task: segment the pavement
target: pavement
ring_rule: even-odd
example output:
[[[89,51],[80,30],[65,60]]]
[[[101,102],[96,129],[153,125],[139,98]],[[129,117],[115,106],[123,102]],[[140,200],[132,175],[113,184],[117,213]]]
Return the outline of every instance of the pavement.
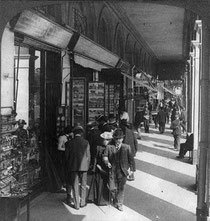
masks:
[[[125,193],[124,206],[123,212],[119,211],[111,205],[105,206],[98,206],[93,203],[88,203],[86,207],[76,210],[65,203],[65,193],[54,193],[44,192],[32,201],[30,207],[30,221],[113,221],[111,220],[120,221],[196,221],[196,215],[197,197],[195,189],[195,184],[196,166],[191,164],[188,156],[181,160],[176,158],[178,152],[173,150],[173,137],[167,124],[165,134],[160,134],[158,130],[152,125],[149,133],[144,133],[142,128],[142,139],[138,140],[139,148],[136,157],[136,169],[134,181],[127,181]],[[21,217],[21,221],[26,221],[26,212],[23,207]],[[185,142],[183,137],[182,142]]]

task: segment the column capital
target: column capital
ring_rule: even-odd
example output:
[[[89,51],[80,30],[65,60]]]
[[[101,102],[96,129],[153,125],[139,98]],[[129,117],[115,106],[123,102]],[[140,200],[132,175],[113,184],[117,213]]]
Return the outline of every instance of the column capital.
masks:
[[[198,32],[200,33],[202,29],[202,20],[197,20],[195,21],[195,25],[194,29]]]
[[[191,45],[195,48],[200,48],[201,47],[201,43],[200,42],[196,40],[192,40],[191,43]]]

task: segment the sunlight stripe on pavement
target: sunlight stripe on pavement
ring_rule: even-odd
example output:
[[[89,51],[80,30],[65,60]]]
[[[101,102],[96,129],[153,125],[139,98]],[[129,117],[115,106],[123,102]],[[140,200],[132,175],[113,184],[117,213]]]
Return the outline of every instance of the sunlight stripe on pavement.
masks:
[[[173,145],[169,143],[170,144],[166,144],[154,141],[144,141],[140,140],[142,141],[138,142],[138,144],[144,146],[155,149],[167,152],[175,153],[173,147]],[[178,152],[176,152],[177,154],[178,156]]]
[[[189,164],[168,158],[145,152],[137,152],[135,159],[137,159],[154,165],[162,167],[165,169],[170,170],[193,177],[195,177],[196,173],[196,166],[194,165]]]
[[[175,184],[156,177],[138,170],[136,170],[135,175],[135,181],[133,182],[127,182],[127,185],[131,186],[146,193],[158,198],[167,202],[183,209],[190,212],[195,213],[196,209],[197,196],[192,192],[186,190],[180,187]]]
[[[70,212],[68,213],[74,215],[78,215],[82,217],[82,221],[106,221],[110,220],[119,221],[151,221],[151,220],[133,210],[126,206],[123,206],[124,209],[123,212],[121,212],[112,206],[98,206],[94,204],[87,204],[87,206],[78,210],[74,210],[76,209],[72,208],[64,203],[63,202],[63,206]]]

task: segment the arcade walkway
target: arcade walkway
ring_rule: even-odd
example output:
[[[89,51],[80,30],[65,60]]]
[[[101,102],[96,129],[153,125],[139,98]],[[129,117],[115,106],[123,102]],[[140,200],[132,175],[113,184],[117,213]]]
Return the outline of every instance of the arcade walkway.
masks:
[[[184,160],[175,159],[178,153],[173,150],[173,138],[168,128],[163,135],[158,133],[158,130],[152,127],[149,134],[142,133],[142,140],[139,140],[139,150],[136,157],[136,162],[137,170],[135,174],[135,181],[127,181],[124,206],[124,211],[121,212],[111,206],[103,206],[99,207],[92,203],[87,205],[87,207],[76,210],[65,204],[65,194],[61,193],[43,193],[31,203],[30,221],[108,221],[112,220],[119,221],[177,221],[192,221],[196,220],[195,212],[196,210],[197,197],[194,190],[195,176],[195,166],[190,164],[187,156]],[[26,214],[22,213],[21,220],[26,220]]]

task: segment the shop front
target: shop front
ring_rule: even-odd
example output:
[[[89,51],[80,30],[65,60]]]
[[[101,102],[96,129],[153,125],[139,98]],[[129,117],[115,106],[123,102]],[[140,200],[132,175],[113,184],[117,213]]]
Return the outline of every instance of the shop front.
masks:
[[[8,202],[15,198],[17,199],[10,218],[12,219],[18,215],[21,201],[25,199],[29,203],[33,195],[43,190],[52,191],[58,190],[60,181],[56,166],[57,137],[66,125],[71,125],[80,124],[85,127],[89,121],[94,121],[98,115],[107,115],[111,113],[117,117],[119,108],[123,102],[123,97],[125,88],[123,88],[123,76],[120,69],[116,68],[120,58],[89,39],[57,24],[36,12],[25,10],[9,22],[5,30],[2,40],[2,70],[3,72],[1,84],[1,113],[0,184],[0,204],[3,208],[1,215],[3,221],[10,210]],[[27,135],[22,141],[16,133],[19,119],[24,121],[24,129]],[[6,200],[8,207],[4,207]]]
[[[61,39],[62,45],[52,39],[53,32],[48,34],[49,39],[40,37],[40,33],[43,33],[42,27],[49,31],[49,27],[58,28],[55,30],[63,32],[63,29],[35,14],[25,10],[22,14],[10,21],[5,29],[2,39],[2,50],[3,58],[1,63],[3,72],[6,73],[2,76],[1,87],[1,129],[0,134],[1,138],[0,149],[0,205],[1,207],[0,220],[12,220],[16,217],[18,220],[21,205],[26,201],[29,209],[29,203],[32,198],[42,191],[52,191],[56,189],[59,184],[59,180],[54,167],[53,168],[54,144],[56,141],[56,120],[57,108],[60,104],[61,100],[61,52],[66,43]],[[66,37],[72,34],[65,30]],[[39,25],[44,23],[45,27]],[[27,217],[29,221],[29,210]]]

